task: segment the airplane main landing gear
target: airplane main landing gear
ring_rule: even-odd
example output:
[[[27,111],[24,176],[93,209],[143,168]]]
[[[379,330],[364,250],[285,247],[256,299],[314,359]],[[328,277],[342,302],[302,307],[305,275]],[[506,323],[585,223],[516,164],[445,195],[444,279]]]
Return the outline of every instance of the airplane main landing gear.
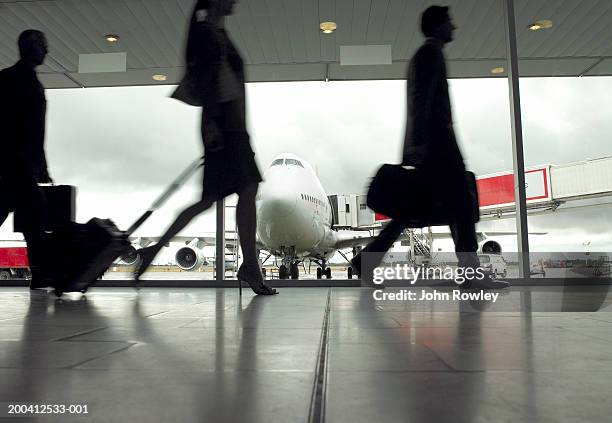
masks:
[[[295,280],[299,279],[299,271],[298,262],[296,261],[297,262],[292,262],[290,265],[290,277]]]
[[[347,271],[347,275],[348,279],[352,279],[353,275],[353,268],[350,266],[348,266]]]

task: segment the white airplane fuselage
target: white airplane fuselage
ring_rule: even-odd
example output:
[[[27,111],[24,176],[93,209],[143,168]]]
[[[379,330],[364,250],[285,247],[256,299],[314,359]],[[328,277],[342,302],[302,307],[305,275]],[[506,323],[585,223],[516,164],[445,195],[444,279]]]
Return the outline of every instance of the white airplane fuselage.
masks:
[[[260,186],[257,198],[257,213],[258,217],[257,232],[258,238],[268,251],[277,256],[299,258],[311,257],[328,260],[335,252],[336,233],[332,228],[332,209],[326,193],[312,167],[304,160],[292,154],[285,153],[276,157],[264,175],[264,182]]]

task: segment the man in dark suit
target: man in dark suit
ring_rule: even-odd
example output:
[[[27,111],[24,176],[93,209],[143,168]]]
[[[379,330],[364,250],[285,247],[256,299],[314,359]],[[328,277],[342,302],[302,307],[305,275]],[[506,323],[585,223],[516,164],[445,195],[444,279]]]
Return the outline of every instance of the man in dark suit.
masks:
[[[460,268],[477,268],[480,264],[477,254],[478,244],[475,231],[474,212],[470,196],[463,158],[454,134],[450,99],[448,89],[446,65],[443,49],[444,45],[452,41],[455,28],[450,16],[448,7],[432,6],[423,12],[421,20],[421,29],[426,38],[425,43],[417,50],[409,65],[407,79],[407,114],[406,129],[403,152],[403,165],[417,167],[434,188],[434,195],[443,201],[451,219],[450,228]],[[372,268],[377,266],[384,255],[405,229],[405,225],[397,221],[391,221],[376,238],[361,253],[380,253],[369,255],[367,267]],[[481,286],[489,288],[503,288],[508,286],[506,282],[494,281],[487,278],[478,282]],[[361,270],[361,255],[353,258],[353,266],[359,273]],[[476,286],[477,279],[463,283],[462,287]]]
[[[13,211],[18,214],[24,226],[23,231],[28,247],[28,256],[32,275],[31,288],[46,287],[48,283],[43,273],[44,251],[42,246],[47,215],[46,199],[38,184],[51,182],[47,167],[44,146],[46,110],[46,100],[43,87],[39,81],[35,69],[43,63],[48,51],[47,40],[42,32],[35,30],[27,30],[20,34],[18,42],[20,60],[12,67],[0,71],[0,89],[2,93],[0,100],[0,145],[4,154],[4,158],[0,171],[0,186],[3,193],[0,208],[0,226],[4,221],[8,214]]]

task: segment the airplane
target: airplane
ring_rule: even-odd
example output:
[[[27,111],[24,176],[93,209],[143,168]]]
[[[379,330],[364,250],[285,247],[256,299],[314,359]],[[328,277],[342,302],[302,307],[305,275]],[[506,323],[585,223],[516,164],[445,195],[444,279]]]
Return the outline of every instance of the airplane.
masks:
[[[283,153],[274,158],[264,174],[264,182],[260,186],[256,201],[257,215],[257,240],[258,248],[280,258],[282,263],[279,268],[279,279],[299,279],[299,264],[308,258],[318,264],[317,279],[322,277],[331,278],[331,270],[327,264],[336,251],[351,249],[354,256],[374,238],[375,234],[366,231],[346,230],[336,230],[333,226],[333,215],[332,206],[324,189],[312,166],[305,160],[292,153]],[[483,233],[478,234],[479,246],[478,253],[493,254],[501,254],[502,250],[501,244],[490,236],[501,236],[515,234],[506,232]],[[407,232],[397,240],[405,242],[410,237]],[[348,265],[347,272],[348,279],[352,279],[353,269]],[[450,233],[436,233],[434,237],[450,237]]]
[[[346,230],[338,231],[333,228],[332,206],[313,168],[308,162],[294,154],[284,153],[274,158],[264,175],[264,182],[260,186],[256,201],[257,215],[257,233],[258,247],[281,259],[282,263],[279,269],[279,279],[299,279],[299,264],[308,258],[318,264],[317,276],[318,280],[324,275],[331,279],[331,269],[327,264],[336,251],[351,248],[356,249],[368,243],[372,238],[368,232]],[[352,269],[348,267],[348,277],[352,278]]]

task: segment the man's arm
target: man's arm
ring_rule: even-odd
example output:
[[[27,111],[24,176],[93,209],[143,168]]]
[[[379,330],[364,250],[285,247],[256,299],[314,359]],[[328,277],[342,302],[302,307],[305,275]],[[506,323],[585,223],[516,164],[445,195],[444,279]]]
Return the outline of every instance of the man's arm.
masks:
[[[436,46],[427,45],[418,52],[414,59],[413,65],[410,71],[408,86],[408,111],[411,115],[411,132],[407,133],[404,148],[404,164],[419,165],[423,163],[430,152],[431,143],[430,132],[430,123],[433,110],[433,104],[437,86],[444,67],[442,52]]]

